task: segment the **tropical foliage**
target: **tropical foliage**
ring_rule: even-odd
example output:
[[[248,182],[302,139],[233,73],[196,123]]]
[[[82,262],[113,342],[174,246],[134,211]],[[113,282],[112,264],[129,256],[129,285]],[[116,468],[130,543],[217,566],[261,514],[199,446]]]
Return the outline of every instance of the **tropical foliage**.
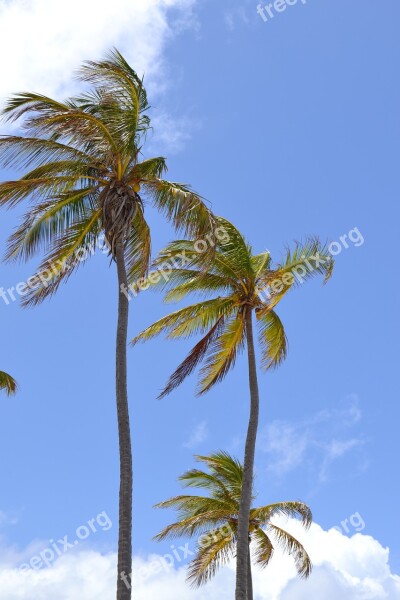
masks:
[[[179,479],[184,486],[203,490],[206,495],[180,495],[156,505],[157,508],[174,509],[178,511],[178,520],[164,528],[155,538],[160,541],[172,537],[190,537],[199,536],[195,558],[190,562],[188,570],[188,582],[194,586],[200,586],[208,582],[220,568],[235,557],[236,547],[239,509],[243,476],[243,466],[238,460],[223,451],[208,456],[197,456],[196,460],[206,466],[207,470],[193,469],[186,472]],[[312,566],[310,558],[302,544],[284,528],[274,522],[274,518],[282,516],[300,519],[306,529],[312,524],[312,513],[308,506],[300,501],[291,502],[280,502],[256,508],[251,507],[249,521],[249,542],[251,546],[251,557],[255,565],[264,568],[269,564],[276,546],[291,555],[295,563],[298,574],[302,577],[310,576]],[[251,600],[252,596],[251,565],[249,563],[247,594],[247,600]]]
[[[275,309],[279,302],[294,288],[317,275],[323,275],[326,282],[330,278],[334,263],[326,248],[315,238],[310,238],[286,251],[284,259],[275,265],[268,251],[254,255],[251,247],[236,228],[229,222],[220,218],[217,223],[225,230],[224,243],[219,243],[212,261],[204,272],[202,255],[196,252],[193,242],[182,240],[174,242],[161,252],[155,263],[155,267],[162,267],[166,260],[186,254],[190,259],[190,264],[184,268],[178,265],[157,284],[167,288],[166,301],[175,301],[183,299],[190,294],[200,294],[207,299],[179,310],[162,318],[139,334],[132,342],[148,340],[162,333],[166,333],[169,339],[190,337],[199,334],[203,336],[171,376],[160,397],[167,395],[178,386],[201,364],[199,394],[205,393],[224,378],[233,366],[239,353],[247,346],[250,395],[250,415],[245,446],[244,471],[237,538],[236,600],[245,600],[247,592],[245,586],[248,557],[248,528],[251,500],[255,450],[259,416],[259,394],[253,334],[253,312],[256,316],[263,368],[267,370],[278,366],[287,355],[287,339],[283,324]]]
[[[17,390],[17,384],[15,380],[8,374],[6,372],[0,371],[0,390],[5,390],[6,394],[9,395],[15,394]]]

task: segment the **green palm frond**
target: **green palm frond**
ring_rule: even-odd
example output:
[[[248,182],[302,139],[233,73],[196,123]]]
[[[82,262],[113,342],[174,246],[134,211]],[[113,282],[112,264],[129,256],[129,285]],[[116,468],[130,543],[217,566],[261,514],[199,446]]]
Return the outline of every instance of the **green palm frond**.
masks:
[[[0,136],[0,164],[4,167],[11,168],[17,166],[24,169],[30,167],[40,166],[61,161],[80,160],[86,165],[91,164],[95,157],[77,148],[52,140],[31,137],[11,136]],[[99,168],[105,169],[106,167],[101,163],[96,163]]]
[[[152,200],[154,204],[174,225],[177,231],[183,231],[190,236],[197,236],[200,238],[209,234],[216,228],[216,221],[211,211],[205,203],[204,199],[186,185],[181,183],[174,183],[158,178],[156,179],[148,179],[142,183],[145,191]]]
[[[225,451],[220,451],[208,456],[197,455],[196,460],[205,464],[206,464],[212,474],[214,479],[222,483],[226,489],[228,489],[232,497],[236,501],[240,498],[240,494],[243,478],[243,467],[240,461]]]
[[[277,265],[269,277],[280,279],[284,278],[285,274],[293,274],[293,283],[289,284],[289,287],[301,285],[305,281],[318,275],[324,275],[324,283],[331,277],[333,269],[333,259],[325,245],[321,244],[318,238],[310,238],[304,243],[297,242],[292,250],[288,248],[283,262]]]
[[[262,365],[264,369],[275,368],[287,357],[287,339],[282,322],[274,310],[270,310],[256,312],[259,326],[259,339],[262,350]]]
[[[188,569],[188,574],[187,579],[188,583],[194,587],[199,587],[205,584],[215,576],[219,568],[229,563],[234,556],[235,552],[235,542],[232,535],[222,535],[218,536],[218,530],[215,530],[217,540],[214,542],[205,546],[200,546],[197,552],[195,559],[190,562]],[[213,535],[212,530],[209,535]]]
[[[144,87],[143,82],[118,51],[117,49],[113,49],[103,60],[97,61],[86,61],[77,74],[79,79],[93,84],[97,89],[106,90],[110,96],[118,99],[118,104],[125,114],[125,120],[120,124],[121,130],[132,131],[140,130],[142,124],[147,129],[146,120],[141,124],[140,117],[149,107],[146,91]]]
[[[155,157],[144,160],[141,162],[136,164],[131,168],[127,174],[127,180],[134,182],[145,182],[154,178],[159,179],[166,173],[167,169],[166,159],[163,157]]]
[[[310,557],[301,543],[293,536],[281,528],[271,523],[267,524],[267,531],[272,535],[273,535],[278,544],[284,552],[289,554],[293,557],[297,571],[300,577],[308,578],[312,570],[312,565]]]
[[[75,223],[84,217],[88,210],[93,209],[92,195],[96,192],[96,188],[92,187],[64,193],[46,202],[33,207],[29,213],[24,217],[22,223],[10,237],[5,257],[6,261],[22,260],[26,261],[41,249],[47,251],[54,239],[59,238],[64,230],[70,228]]]
[[[224,328],[222,332],[211,344],[204,366],[201,371],[199,394],[205,393],[224,378],[228,372],[235,364],[238,352],[242,351],[244,344],[244,335],[245,327],[242,315],[237,315],[236,317],[232,317],[224,324]]]
[[[164,287],[172,287],[165,296],[165,302],[177,302],[183,299],[190,294],[196,294],[209,295],[211,291],[223,293],[236,291],[232,287],[231,283],[221,276],[209,272],[205,273],[188,269],[179,271],[174,269],[170,277],[168,282]],[[177,283],[178,276],[183,283]]]
[[[16,393],[18,387],[16,382],[10,375],[3,371],[0,371],[0,390],[4,390],[5,391],[7,395],[12,395]]]
[[[218,498],[222,497],[226,498],[230,497],[229,490],[224,481],[222,481],[219,477],[212,473],[208,473],[199,469],[191,469],[178,478],[184,487],[190,487],[204,489],[209,491],[212,497]],[[196,461],[204,461],[204,457],[196,456]]]
[[[220,317],[224,315],[226,310],[230,310],[235,302],[230,298],[218,297],[218,298],[190,306],[179,310],[161,319],[151,326],[146,329],[133,339],[131,343],[133,345],[140,341],[144,341],[152,338],[162,333],[166,333],[168,338],[172,338],[183,335],[187,337],[206,330],[214,326]]]
[[[12,95],[6,102],[2,112],[4,118],[9,122],[13,122],[28,114],[39,115],[45,118],[63,113],[69,112],[72,108],[72,104],[68,102],[64,103],[40,94],[29,92],[22,92]]]
[[[206,466],[208,470],[192,469],[183,474],[179,479],[184,486],[203,490],[207,496],[180,495],[158,504],[155,508],[174,509],[178,514],[177,521],[166,527],[155,537],[158,541],[183,536],[201,535],[197,545],[195,558],[188,566],[188,581],[195,586],[203,585],[214,576],[218,568],[233,558],[236,550],[237,534],[237,526],[243,477],[243,466],[238,460],[226,452],[220,451],[211,455],[195,457],[197,461]],[[309,507],[301,502],[279,502],[271,505],[251,509],[249,524],[249,533],[253,548],[252,556],[256,564],[264,568],[270,563],[274,550],[274,545],[280,546],[283,550],[293,556],[299,574],[307,578],[311,571],[311,561],[303,546],[289,533],[270,522],[273,517],[281,516],[299,519],[306,529],[311,525],[312,517]]]
[[[186,266],[200,275],[204,273],[203,267],[205,260],[203,253],[196,251],[196,244],[197,240],[192,241],[184,240],[176,240],[168,245],[165,249],[160,252],[153,264],[154,267],[159,267],[166,263],[176,265],[173,269],[179,268],[183,259]],[[213,259],[211,263],[207,263],[207,273],[212,274],[225,280],[227,286],[237,290],[242,293],[246,289],[244,281],[238,277],[234,266],[230,264],[224,255],[216,249],[213,255]]]
[[[96,241],[101,229],[101,209],[88,213],[59,237],[57,243],[41,264],[37,272],[32,278],[32,284],[26,286],[21,305],[25,307],[38,305],[57,291],[61,283],[67,281],[71,275],[88,257],[88,249],[95,246]]]
[[[161,399],[172,392],[176,388],[183,383],[183,382],[194,370],[201,362],[204,358],[210,346],[220,334],[225,322],[225,316],[223,315],[217,320],[215,324],[199,342],[195,346],[184,360],[172,374],[169,379],[165,387],[158,397],[158,399]]]
[[[131,285],[146,276],[151,256],[151,234],[149,226],[144,217],[142,209],[138,207],[133,220],[133,225],[130,236],[127,241],[126,246],[126,260],[128,283]]]
[[[252,533],[252,539],[255,543],[255,560],[256,564],[263,568],[266,568],[270,562],[273,556],[274,552],[274,547],[269,537],[261,527],[257,527]]]
[[[42,200],[46,200],[57,195],[69,192],[76,183],[79,177],[45,177],[34,179],[26,179],[22,178],[17,181],[7,181],[0,184],[0,206],[6,205],[10,208],[27,199],[41,198]]]
[[[239,277],[244,281],[250,283],[254,278],[254,272],[252,264],[252,250],[250,245],[248,245],[245,239],[234,225],[222,217],[218,217],[218,225],[223,228],[226,234],[226,240],[218,246],[218,252],[221,262],[227,263],[233,270],[236,274],[237,279]]]
[[[251,258],[252,269],[254,273],[256,280],[263,277],[264,274],[269,273],[271,264],[271,256],[269,251],[266,251],[255,256],[254,254]]]
[[[258,522],[262,524],[266,524],[275,516],[282,516],[295,519],[300,517],[302,524],[306,529],[311,526],[313,519],[311,509],[304,503],[297,501],[292,502],[281,502],[258,508],[251,509],[251,514],[250,519]]]
[[[161,531],[154,539],[161,541],[167,538],[190,537],[203,534],[209,530],[210,526],[214,528],[225,523],[227,510],[221,501],[221,507],[214,510],[210,510],[192,515],[168,526]]]

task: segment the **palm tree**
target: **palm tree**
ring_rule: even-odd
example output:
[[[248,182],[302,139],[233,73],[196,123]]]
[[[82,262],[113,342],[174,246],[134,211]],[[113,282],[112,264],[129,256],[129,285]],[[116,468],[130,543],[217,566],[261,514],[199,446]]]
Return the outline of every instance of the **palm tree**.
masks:
[[[155,263],[156,267],[184,252],[192,259],[189,268],[172,268],[167,285],[166,301],[180,300],[190,293],[199,293],[203,295],[222,294],[181,309],[161,319],[146,329],[134,339],[133,343],[150,339],[163,332],[168,332],[168,338],[188,337],[198,333],[205,334],[170,378],[160,397],[165,396],[178,386],[200,363],[205,362],[201,371],[199,394],[205,393],[224,378],[235,363],[237,355],[247,343],[250,396],[250,416],[246,440],[244,462],[244,473],[237,534],[237,569],[236,600],[246,600],[246,574],[248,559],[248,528],[251,500],[255,450],[259,416],[259,394],[253,334],[253,311],[257,317],[263,366],[266,370],[276,367],[287,355],[287,340],[283,325],[274,309],[290,290],[316,275],[322,273],[327,281],[332,274],[333,262],[325,247],[315,238],[308,239],[303,243],[296,243],[293,250],[287,249],[284,261],[273,266],[269,251],[254,255],[251,248],[236,228],[226,220],[219,219],[219,224],[226,232],[205,272],[201,254],[196,253],[192,242],[182,240],[174,242],[161,252]]]
[[[151,240],[149,228],[144,215],[144,201],[151,202],[178,228],[193,236],[202,236],[213,228],[212,214],[201,198],[186,185],[170,182],[163,178],[167,169],[164,157],[142,159],[141,148],[150,126],[147,95],[142,81],[117,50],[113,50],[103,61],[84,63],[78,77],[92,87],[80,96],[62,102],[34,93],[20,93],[10,98],[2,114],[10,122],[24,116],[25,136],[8,135],[0,137],[0,158],[5,166],[32,169],[17,181],[8,181],[0,184],[0,205],[12,207],[28,199],[32,202],[21,224],[10,237],[6,260],[29,260],[38,250],[43,250],[46,255],[35,276],[28,281],[22,306],[36,305],[53,294],[92,253],[102,234],[105,238],[112,259],[116,264],[118,280],[118,317],[116,351],[116,396],[119,436],[120,474],[118,573],[117,600],[130,600],[131,588],[121,580],[121,574],[131,574],[132,555],[131,532],[132,510],[132,458],[127,391],[126,350],[129,298],[128,286],[133,285],[146,274],[149,266]]]
[[[173,508],[179,511],[178,521],[164,528],[155,538],[160,541],[170,537],[189,536],[200,536],[197,543],[196,555],[189,565],[187,581],[196,587],[206,584],[216,573],[219,568],[231,560],[235,554],[238,530],[238,517],[243,477],[243,466],[239,461],[225,452],[219,452],[208,456],[197,456],[196,460],[207,465],[208,471],[193,469],[183,474],[179,479],[185,487],[199,488],[204,489],[207,495],[179,495],[156,505],[156,508]],[[273,523],[273,518],[277,516],[299,518],[306,529],[312,524],[312,514],[310,508],[302,502],[281,502],[256,508],[251,508],[248,525],[248,560],[246,600],[253,600],[253,593],[250,544],[254,544],[253,557],[255,563],[264,569],[269,563],[277,545],[293,557],[299,575],[306,578],[310,575],[312,567],[310,559],[302,544],[286,530]]]
[[[0,390],[5,390],[6,394],[9,395],[15,394],[17,390],[17,384],[15,380],[8,374],[6,372],[0,371]]]

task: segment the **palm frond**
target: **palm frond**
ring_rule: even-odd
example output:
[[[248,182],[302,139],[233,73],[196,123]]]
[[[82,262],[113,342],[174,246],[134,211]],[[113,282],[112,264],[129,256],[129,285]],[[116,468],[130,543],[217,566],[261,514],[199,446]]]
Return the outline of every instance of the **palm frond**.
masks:
[[[262,507],[251,509],[251,514],[250,519],[258,522],[262,524],[266,524],[275,516],[282,516],[292,518],[300,518],[303,526],[308,529],[311,525],[313,520],[311,509],[305,503],[297,501],[290,502],[280,502]]]
[[[209,295],[212,291],[223,293],[235,291],[231,283],[221,276],[209,272],[203,273],[200,271],[177,269],[172,270],[173,277],[169,278],[168,287],[171,288],[165,296],[164,302],[177,302],[183,299],[190,294],[198,294]],[[182,282],[176,285],[176,281],[179,277]]]
[[[159,253],[154,261],[153,266],[158,267],[164,264],[179,264],[184,260],[186,265],[199,274],[204,274],[203,266],[204,268],[205,257],[203,253],[196,250],[196,241],[180,240],[175,240]],[[245,289],[245,285],[242,279],[238,278],[235,269],[217,249],[212,256],[212,261],[208,263],[206,273],[220,277],[225,280],[227,285],[241,292]]]
[[[252,531],[252,539],[255,543],[255,555],[254,555],[256,564],[257,564],[263,568],[267,567],[271,560],[273,556],[274,552],[274,548],[272,543],[269,537],[260,526]]]
[[[232,495],[235,500],[235,502],[240,495],[243,478],[243,467],[240,461],[232,456],[227,452],[224,451],[220,451],[207,456],[196,455],[196,460],[207,465],[214,478],[215,479],[223,483]]]
[[[3,167],[7,167],[11,168],[17,166],[21,168],[25,168],[44,165],[62,160],[68,161],[70,160],[81,161],[87,164],[93,164],[93,156],[69,145],[64,144],[50,139],[15,136],[0,136],[0,163]],[[94,165],[100,169],[105,169],[106,166],[96,161]]]
[[[8,395],[12,395],[16,393],[18,387],[16,382],[10,375],[3,371],[0,371],[0,390],[5,390],[6,394]]]
[[[281,528],[269,523],[267,527],[267,531],[272,534],[283,551],[289,554],[293,557],[297,571],[300,577],[304,578],[308,578],[312,570],[312,564],[309,556],[302,544],[293,536]]]
[[[275,311],[268,309],[264,311],[256,311],[259,327],[259,340],[262,351],[262,365],[264,369],[276,368],[287,356],[287,339],[283,324]]]
[[[270,270],[271,260],[271,256],[269,251],[266,251],[260,254],[251,256],[251,260],[252,268],[254,272],[256,280],[263,276],[266,272],[267,274]]]
[[[227,498],[229,495],[229,490],[224,481],[214,473],[208,473],[199,469],[191,469],[179,477],[179,480],[184,487],[191,487],[205,489],[209,491],[212,497],[220,498],[221,496]],[[205,462],[205,457],[195,456],[196,460]]]
[[[159,541],[166,539],[182,537],[190,537],[203,534],[208,531],[209,531],[210,527],[218,527],[219,525],[223,525],[226,520],[227,509],[223,502],[220,502],[220,507],[197,514],[195,514],[167,526],[158,534],[153,538]]]
[[[26,307],[38,305],[45,299],[52,296],[57,290],[61,283],[66,281],[79,266],[84,263],[89,254],[88,249],[95,246],[96,241],[101,230],[101,208],[91,212],[67,230],[57,241],[54,245],[53,250],[49,253],[40,266],[37,273],[30,278],[23,295],[22,306]]]
[[[167,169],[166,159],[163,157],[156,157],[147,159],[133,165],[133,166],[128,172],[126,176],[127,180],[133,183],[138,182],[139,184],[153,178],[157,179],[162,178],[163,174],[166,173]]]
[[[25,216],[21,224],[9,238],[5,261],[28,260],[41,248],[46,251],[53,242],[61,236],[62,232],[69,228],[77,221],[83,218],[88,209],[93,209],[91,196],[97,189],[93,187],[64,193],[46,202],[33,207]]]
[[[138,205],[132,224],[131,233],[126,244],[126,262],[128,281],[129,285],[133,284],[146,276],[149,266],[151,255],[151,234],[149,226],[144,217],[143,210]]]
[[[237,228],[227,220],[219,216],[217,219],[219,227],[223,227],[225,234],[223,243],[220,243],[218,247],[218,256],[222,262],[226,263],[236,273],[236,277],[241,279],[246,282],[251,282],[254,278],[254,272],[251,257],[252,252],[251,248]]]
[[[206,354],[210,346],[218,335],[219,335],[223,327],[225,319],[225,315],[222,315],[215,324],[199,342],[198,342],[185,359],[178,367],[170,377],[165,387],[158,397],[160,399],[171,393],[175,389],[188,377],[201,362]]]
[[[77,104],[84,110],[94,114],[99,114],[102,120],[108,124],[109,128],[113,133],[114,139],[120,140],[120,149],[131,154],[139,145],[141,136],[145,135],[150,126],[150,119],[145,113],[149,106],[143,82],[118,51],[114,48],[103,60],[85,62],[78,73],[78,78],[94,85],[94,98],[84,96],[76,99]]]
[[[240,314],[235,317],[231,317],[224,325],[223,331],[212,343],[204,366],[201,371],[201,376],[199,392],[200,395],[205,393],[224,378],[229,371],[234,366],[238,353],[243,349],[244,343],[244,321],[242,315]]]
[[[36,179],[28,179],[22,178],[16,181],[7,181],[0,184],[0,206],[6,206],[10,209],[19,203],[29,198],[32,202],[35,198],[44,199],[48,199],[57,195],[69,192],[76,184],[80,177],[74,176],[65,177],[61,176],[55,177],[44,177]]]
[[[31,92],[22,92],[12,95],[7,101],[2,111],[2,115],[8,122],[13,122],[30,113],[39,114],[42,116],[47,117],[62,113],[71,110],[71,104],[67,102],[63,103],[43,95]]]
[[[188,236],[201,238],[204,236],[212,234],[216,227],[216,223],[215,218],[211,211],[206,204],[203,198],[193,191],[186,184],[170,182],[159,178],[145,180],[143,184],[145,191],[152,199],[154,204],[167,219],[172,222],[177,231],[184,231]]]
[[[220,317],[224,315],[226,311],[230,309],[234,303],[231,298],[218,297],[218,298],[207,301],[181,309],[164,317],[143,331],[132,340],[131,344],[134,345],[139,341],[145,341],[165,332],[168,338],[172,338],[185,336],[188,337],[196,333],[207,331],[208,328],[213,327]]]
[[[219,568],[229,563],[234,556],[235,548],[235,542],[232,535],[217,535],[216,541],[205,546],[199,546],[195,559],[190,562],[188,569],[188,574],[187,579],[188,583],[194,587],[200,587],[206,583],[215,576]]]

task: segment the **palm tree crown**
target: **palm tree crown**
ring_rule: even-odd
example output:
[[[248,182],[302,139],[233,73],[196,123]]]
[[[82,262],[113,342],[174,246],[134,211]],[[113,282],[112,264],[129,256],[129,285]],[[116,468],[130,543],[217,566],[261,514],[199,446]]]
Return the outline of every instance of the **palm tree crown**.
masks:
[[[326,248],[315,238],[308,239],[303,243],[297,243],[293,250],[288,249],[282,262],[273,265],[269,251],[256,255],[237,229],[225,219],[218,218],[218,223],[226,234],[215,252],[212,262],[204,273],[202,255],[194,250],[193,242],[183,240],[174,242],[161,252],[154,264],[161,269],[166,260],[185,254],[191,262],[188,268],[173,267],[158,284],[167,288],[166,301],[178,301],[193,293],[214,297],[181,309],[161,319],[134,338],[132,344],[150,339],[166,331],[169,338],[189,337],[198,334],[204,335],[170,378],[160,397],[165,396],[181,383],[200,363],[205,362],[201,372],[199,393],[203,394],[224,378],[234,364],[238,353],[244,348],[246,329],[246,313],[255,311],[259,327],[259,339],[262,355],[262,362],[265,369],[275,368],[287,355],[287,340],[283,325],[274,308],[290,290],[318,274],[324,275],[326,282],[332,274],[333,262]]]
[[[93,247],[102,231],[114,257],[117,239],[123,239],[129,281],[135,281],[146,273],[150,257],[150,233],[143,211],[143,200],[151,201],[174,225],[192,235],[201,235],[213,228],[213,218],[209,209],[198,195],[182,184],[169,182],[162,177],[167,169],[164,157],[141,159],[141,146],[150,127],[149,106],[143,82],[116,49],[103,61],[85,63],[79,71],[79,78],[93,87],[78,97],[62,102],[35,93],[21,93],[10,98],[2,114],[10,122],[24,116],[24,136],[9,135],[0,137],[0,160],[4,166],[30,167],[29,171],[17,181],[8,181],[0,184],[0,205],[11,207],[29,198],[32,203],[21,224],[11,237],[6,258],[10,260],[29,259],[37,250],[44,249],[47,254],[39,270],[45,277],[37,277],[26,290],[23,300],[24,305],[36,304],[55,292],[62,281],[67,279],[88,254],[87,249]]]
[[[161,531],[154,539],[161,540],[169,537],[190,536],[199,536],[196,555],[188,568],[188,581],[195,586],[199,586],[209,581],[216,573],[219,568],[231,560],[235,556],[238,517],[243,475],[243,467],[240,462],[225,452],[219,452],[209,456],[196,456],[197,460],[205,465],[208,470],[194,469],[183,474],[179,479],[185,487],[200,488],[206,492],[206,496],[190,495],[181,495],[156,505],[157,508],[172,508],[178,510],[178,520]],[[282,502],[251,509],[249,523],[249,541],[253,544],[252,553],[254,564],[264,568],[270,563],[275,547],[279,547],[293,557],[299,576],[308,577],[312,567],[310,558],[301,543],[283,528],[273,523],[273,517],[284,516],[301,519],[302,524],[307,528],[312,524],[312,512],[305,503],[296,502]]]
[[[17,384],[15,380],[8,374],[6,372],[0,371],[0,390],[5,390],[6,394],[9,395],[15,394],[17,390]]]

